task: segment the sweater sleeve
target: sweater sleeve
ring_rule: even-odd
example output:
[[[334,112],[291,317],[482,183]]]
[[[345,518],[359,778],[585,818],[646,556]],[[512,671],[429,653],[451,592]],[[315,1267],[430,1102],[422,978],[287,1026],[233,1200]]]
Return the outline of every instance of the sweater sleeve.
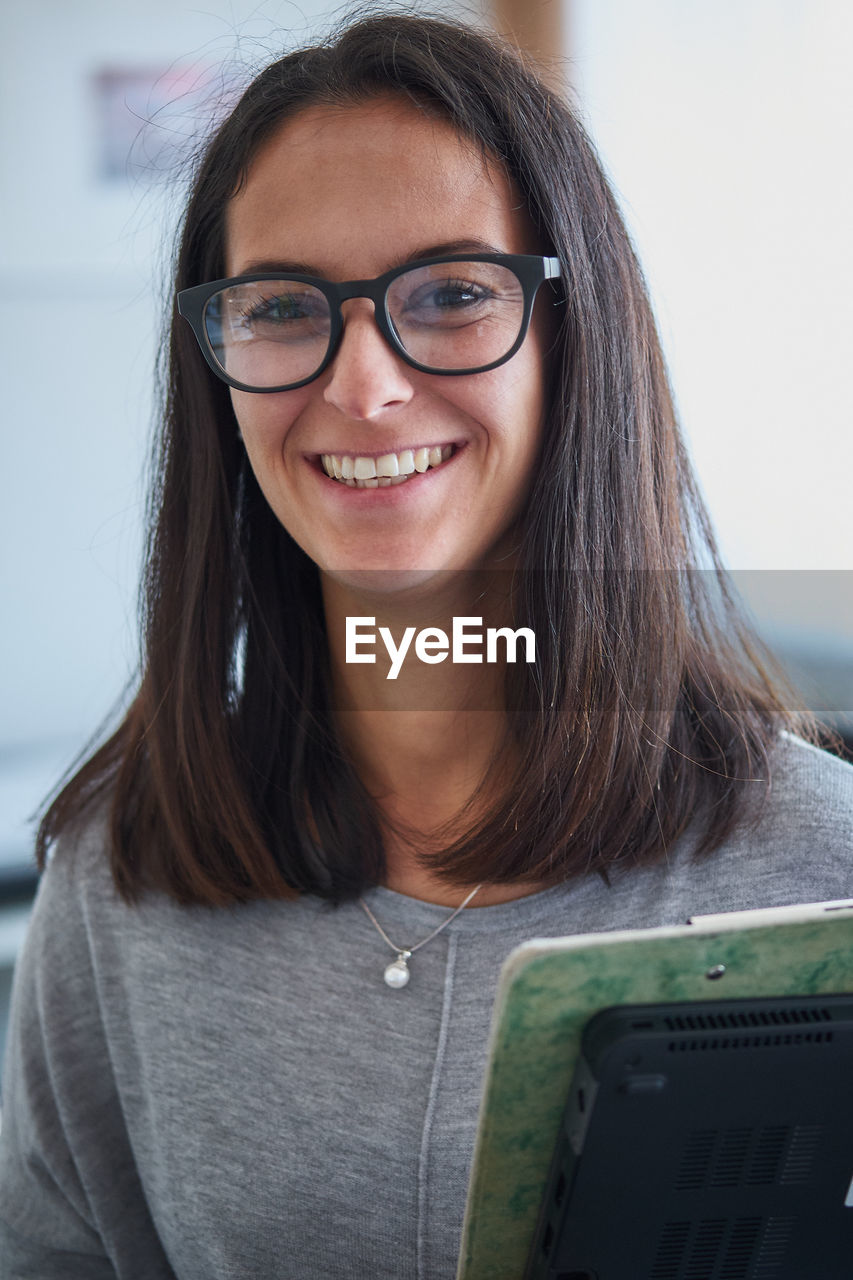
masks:
[[[122,1109],[111,1070],[110,1053],[100,1011],[99,982],[91,952],[85,886],[77,848],[61,849],[51,860],[39,887],[27,937],[15,967],[0,1125],[0,1280],[60,1280],[114,1280],[118,1277],[171,1277],[169,1266],[119,1256],[112,1246],[116,1217],[134,1217],[144,1203],[122,1118]],[[109,1181],[115,1193],[108,1201],[99,1190]]]

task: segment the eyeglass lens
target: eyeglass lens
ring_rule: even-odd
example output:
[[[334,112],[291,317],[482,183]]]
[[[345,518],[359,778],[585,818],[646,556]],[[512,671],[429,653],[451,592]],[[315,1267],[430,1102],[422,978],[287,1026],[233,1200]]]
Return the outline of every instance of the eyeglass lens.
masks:
[[[386,293],[386,308],[391,327],[402,348],[415,361],[437,371],[481,368],[501,359],[515,345],[524,317],[524,289],[513,271],[497,262],[455,262],[416,267],[393,278]],[[308,283],[284,279],[251,281],[230,286],[210,297],[205,310],[205,328],[215,358],[229,376],[247,386],[262,388],[295,384],[313,376],[327,357],[332,326],[329,301],[323,291]]]

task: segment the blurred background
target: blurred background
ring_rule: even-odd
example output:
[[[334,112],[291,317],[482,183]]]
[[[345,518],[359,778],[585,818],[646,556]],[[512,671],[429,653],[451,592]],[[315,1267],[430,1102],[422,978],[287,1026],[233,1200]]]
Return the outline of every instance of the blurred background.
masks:
[[[456,16],[509,33],[572,96],[604,159],[646,269],[688,443],[736,583],[814,709],[840,732],[853,736],[853,541],[851,537],[853,288],[853,76],[853,7],[845,0],[435,0],[396,8]],[[137,586],[142,546],[145,471],[154,412],[153,379],[173,235],[182,199],[181,163],[242,86],[270,58],[321,33],[352,8],[319,0],[207,0],[202,4],[171,0],[0,0],[0,359],[2,363],[2,596],[5,614],[0,664],[0,1053],[12,964],[24,930],[34,883],[32,814],[122,697],[135,671]]]

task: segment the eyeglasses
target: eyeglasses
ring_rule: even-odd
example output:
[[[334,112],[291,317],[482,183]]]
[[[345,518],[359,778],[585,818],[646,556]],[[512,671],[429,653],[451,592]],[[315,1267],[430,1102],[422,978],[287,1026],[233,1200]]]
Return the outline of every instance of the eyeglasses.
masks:
[[[216,375],[237,390],[262,393],[293,389],[314,380],[331,362],[343,334],[342,302],[360,296],[373,301],[376,323],[391,348],[411,366],[427,373],[458,375],[488,371],[506,362],[518,351],[526,336],[537,291],[543,282],[561,276],[557,258],[528,255],[477,254],[422,260],[398,267],[374,279],[336,283],[310,276],[286,273],[261,273],[210,282],[181,291],[177,294],[178,310],[190,323],[205,359]]]

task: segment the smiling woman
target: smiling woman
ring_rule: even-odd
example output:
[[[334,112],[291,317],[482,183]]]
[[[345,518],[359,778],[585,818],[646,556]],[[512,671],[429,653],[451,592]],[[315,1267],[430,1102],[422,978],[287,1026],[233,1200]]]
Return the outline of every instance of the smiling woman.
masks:
[[[243,185],[227,206],[226,271],[243,278],[256,262],[300,263],[303,279],[226,286],[220,309],[234,309],[233,291],[255,290],[248,306],[238,303],[238,328],[228,324],[220,340],[225,373],[240,370],[241,390],[232,390],[233,405],[254,475],[281,524],[330,581],[346,569],[457,571],[501,562],[512,549],[505,542],[528,492],[543,423],[545,353],[554,328],[555,292],[542,290],[528,333],[535,287],[545,279],[535,230],[507,173],[448,122],[425,113],[407,100],[385,95],[347,106],[309,106],[279,126],[254,157]],[[379,486],[378,460],[390,483],[402,460],[408,483]],[[327,474],[322,458],[339,458],[343,485]],[[290,383],[292,388],[267,395],[252,394],[245,382],[252,375],[256,390]],[[269,296],[277,298],[274,339],[270,337]],[[278,337],[282,327],[299,324],[294,337]],[[493,257],[464,258],[485,247]],[[266,298],[259,330],[258,294]],[[346,288],[336,282],[359,277]]]
[[[605,177],[574,114],[503,45],[459,24],[380,15],[272,63],[253,83],[201,155],[181,233],[146,592],[144,670],[130,713],[46,810],[37,848],[45,873],[16,981],[0,1158],[0,1276],[237,1280],[252,1276],[442,1280],[454,1276],[492,1004],[500,965],[514,946],[533,937],[681,922],[690,914],[840,897],[851,891],[853,770],[813,747],[734,606],[682,445],[641,275]],[[369,623],[374,662],[351,644]]]

